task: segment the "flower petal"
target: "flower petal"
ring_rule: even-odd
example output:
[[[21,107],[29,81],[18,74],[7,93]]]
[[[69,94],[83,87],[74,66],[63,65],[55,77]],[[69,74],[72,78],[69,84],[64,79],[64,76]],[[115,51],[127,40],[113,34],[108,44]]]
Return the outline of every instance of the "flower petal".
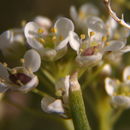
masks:
[[[121,41],[115,40],[108,42],[108,44],[105,48],[104,46],[104,51],[117,51],[122,49],[125,45],[125,43]]]
[[[71,48],[78,52],[79,51],[80,43],[79,38],[77,34],[74,32],[72,30],[69,34],[69,41]]]
[[[125,67],[125,68],[123,72],[123,78],[124,82],[130,84],[130,66],[129,66]]]
[[[54,26],[55,29],[56,27],[57,32],[56,32],[58,36],[63,36],[65,38],[68,36],[70,31],[74,31],[74,26],[73,22],[69,19],[64,17],[60,17],[62,18],[59,18],[56,22]]]
[[[38,49],[43,48],[42,44],[39,43],[41,42],[39,42],[35,39],[38,33],[38,28],[39,30],[40,26],[37,26],[39,25],[34,22],[30,22],[28,23],[27,23],[24,29],[24,33],[28,43],[32,48]]]
[[[32,70],[32,72],[36,72],[40,67],[41,63],[41,60],[40,56],[35,50],[31,49],[32,50],[27,51],[24,56],[24,61],[25,59],[24,63],[24,67],[30,70]]]
[[[56,82],[55,87],[56,88],[56,91],[60,92],[62,97],[63,96],[63,99],[66,104],[68,102],[68,96],[69,96],[69,87],[71,86],[69,85],[69,78],[71,77],[68,75],[65,78],[61,78],[59,81]],[[62,95],[63,94],[63,95]]]
[[[9,30],[4,32],[0,35],[0,49],[3,50],[9,48],[13,41],[14,35],[13,37],[13,32]]]
[[[20,91],[25,92],[25,93],[30,91],[34,88],[37,87],[38,83],[38,79],[37,76],[35,76],[30,80],[32,81],[30,81],[25,85],[17,89]]]
[[[7,85],[3,83],[0,83],[0,93],[2,93],[8,90],[9,86],[8,88]]]
[[[54,113],[63,114],[64,113],[64,109],[62,105],[62,101],[59,99],[53,99],[55,98],[48,96],[47,96],[43,97],[43,99],[41,101],[41,106],[43,111],[49,113]]]
[[[99,18],[95,16],[89,16],[87,20],[87,24],[88,28],[94,31],[95,32],[99,32],[103,34],[106,33],[106,30],[104,22]]]
[[[79,65],[87,67],[88,66],[94,66],[100,62],[102,58],[102,54],[101,53],[97,53],[97,54],[90,56],[78,56],[77,55],[76,60],[79,64]]]
[[[51,27],[52,23],[50,19],[46,17],[41,16],[37,16],[34,20],[38,25],[44,28],[48,28],[47,29]]]
[[[8,79],[9,75],[9,74],[6,67],[4,67],[1,63],[0,66],[0,78],[7,79]]]
[[[124,47],[120,50],[120,52],[125,53],[130,52],[130,45],[128,45]]]
[[[126,108],[130,108],[130,97],[124,96],[112,96],[112,104],[116,107]]]
[[[105,80],[105,89],[108,95],[111,96],[115,93],[116,89],[118,86],[117,82],[115,81],[117,80],[112,80],[111,78],[107,77]]]

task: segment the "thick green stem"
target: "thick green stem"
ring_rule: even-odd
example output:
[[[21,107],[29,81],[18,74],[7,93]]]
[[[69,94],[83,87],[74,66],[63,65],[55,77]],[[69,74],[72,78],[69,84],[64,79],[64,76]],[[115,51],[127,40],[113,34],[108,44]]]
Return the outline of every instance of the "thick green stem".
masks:
[[[90,130],[90,128],[88,120],[86,115],[84,103],[81,90],[80,87],[80,86],[77,79],[77,73],[76,73],[72,75],[70,79],[70,94],[69,98],[70,106],[72,117],[73,122],[74,124],[75,130]]]

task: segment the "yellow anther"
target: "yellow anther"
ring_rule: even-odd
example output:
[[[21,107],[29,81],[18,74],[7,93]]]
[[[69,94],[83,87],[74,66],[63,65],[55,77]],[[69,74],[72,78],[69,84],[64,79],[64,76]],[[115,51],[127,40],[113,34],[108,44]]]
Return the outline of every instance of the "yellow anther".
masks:
[[[86,14],[82,11],[79,12],[79,16],[82,20],[83,19],[86,17]]]
[[[41,34],[45,31],[41,28],[39,28],[38,31],[39,34]]]
[[[5,67],[9,66],[7,64],[7,63],[4,62],[3,65]]]
[[[94,36],[95,34],[95,32],[90,32],[90,37]]]
[[[80,37],[83,41],[86,37],[86,35],[85,34],[81,34]]]
[[[53,33],[56,33],[57,31],[57,29],[55,28],[51,28],[51,32]]]
[[[61,41],[64,39],[63,36],[60,36],[59,39]]]
[[[23,83],[19,80],[15,81],[20,84],[22,87],[23,85]]]
[[[126,79],[130,80],[130,75],[126,77],[128,78]]]
[[[105,36],[103,36],[102,39],[103,42],[107,41],[107,37]]]
[[[116,82],[119,86],[120,83],[120,80],[116,80]]]
[[[84,49],[80,48],[80,52],[83,52],[83,50]]]
[[[38,41],[43,44],[45,43],[45,40],[42,38],[38,38]]]
[[[26,24],[27,23],[26,20],[22,20],[21,22],[21,26],[24,27]]]
[[[96,42],[92,42],[90,46],[93,47],[93,46],[97,46],[99,44]]]
[[[56,40],[56,36],[53,36],[52,39],[54,42]]]
[[[109,46],[110,44],[111,43],[107,42],[106,41],[105,46]]]
[[[20,60],[21,63],[24,63],[25,61],[22,57]]]
[[[11,72],[12,74],[16,74],[17,72],[17,70],[16,69],[12,69]]]

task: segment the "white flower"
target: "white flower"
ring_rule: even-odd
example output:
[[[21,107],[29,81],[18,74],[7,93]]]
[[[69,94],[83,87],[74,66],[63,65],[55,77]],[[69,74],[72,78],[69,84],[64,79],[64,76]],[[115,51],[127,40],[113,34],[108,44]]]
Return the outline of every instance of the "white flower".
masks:
[[[48,96],[43,97],[43,98],[41,102],[41,106],[43,111],[49,113],[55,113],[59,114],[63,117],[67,117],[67,113],[68,115],[67,111],[69,108],[69,94],[70,80],[70,76],[68,75],[64,78],[62,78],[57,81],[55,85],[56,91],[56,95],[60,98],[56,98],[58,99]]]
[[[34,50],[30,50],[26,52],[24,56],[24,62],[23,66],[12,68],[14,69],[11,69],[7,67],[6,67],[2,64],[0,64],[0,92],[4,92],[8,89],[18,90],[20,91],[27,92],[31,90],[37,86],[38,84],[38,80],[37,76],[32,73],[35,72],[39,69],[41,62],[41,60],[39,54]]]
[[[105,88],[108,95],[111,96],[111,101],[113,105],[113,106],[118,107],[126,108],[130,108],[130,66],[129,66],[125,68],[123,74],[123,82],[120,82],[119,80],[108,78],[105,79]]]
[[[21,53],[23,53],[24,49],[25,51],[24,41],[24,37],[22,29],[11,29],[13,30],[8,30],[4,32],[0,35],[0,50],[1,50],[3,55],[5,56],[14,55],[15,51],[17,51],[18,48],[20,48],[18,55]]]
[[[90,16],[97,16],[99,13],[98,9],[93,5],[91,4],[85,3],[87,4],[84,4],[80,7],[78,11],[76,10],[75,6],[71,6],[70,11],[70,15],[77,26],[78,27],[81,29],[83,29],[85,32],[87,30],[86,21],[89,15]]]
[[[51,32],[46,35],[44,32],[43,28],[36,23],[35,22],[31,22],[27,23],[24,30],[25,36],[29,45],[33,48],[37,50],[45,60],[56,60],[60,58],[65,54],[67,48],[66,44],[67,45],[69,41],[69,33],[72,31],[74,31],[74,26],[72,22],[72,21],[67,18],[62,17],[58,19],[54,25],[54,28],[51,29]]]
[[[47,96],[43,97],[43,99],[41,101],[41,107],[43,111],[47,113],[51,113],[64,114],[64,110],[62,102],[60,99],[56,99],[52,97],[48,96]]]

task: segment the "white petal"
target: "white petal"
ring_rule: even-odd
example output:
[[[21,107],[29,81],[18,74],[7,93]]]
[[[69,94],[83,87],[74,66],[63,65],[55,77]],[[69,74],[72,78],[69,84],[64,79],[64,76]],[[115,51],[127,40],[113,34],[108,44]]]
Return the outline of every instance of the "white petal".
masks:
[[[64,17],[60,17],[62,18],[59,18],[56,22],[54,26],[54,29],[55,27],[57,31],[57,35],[62,36],[65,38],[68,36],[70,31],[74,31],[74,26],[73,22],[69,19]]]
[[[71,6],[70,9],[70,15],[74,21],[76,20],[78,16],[75,6]]]
[[[0,93],[2,93],[8,90],[9,86],[8,88],[7,85],[3,83],[0,83]]]
[[[52,97],[46,96],[47,97],[43,97],[42,101],[41,99],[41,104],[42,110],[48,113],[56,113],[63,114],[64,113],[64,109],[62,105],[62,101],[59,99],[57,99],[57,100]]]
[[[14,35],[13,37],[13,32],[9,30],[7,31],[6,31],[0,35],[0,49],[3,50],[9,48],[13,41]]]
[[[124,96],[113,96],[112,99],[112,104],[116,107],[126,108],[130,108],[130,97]]]
[[[40,67],[41,63],[41,60],[40,56],[35,50],[31,49],[32,50],[27,51],[24,56],[24,61],[25,59],[24,63],[24,67],[30,70],[32,70],[32,72],[36,72]]]
[[[4,67],[1,63],[0,66],[0,78],[7,79],[8,79],[9,75],[9,74],[6,67]]]
[[[60,91],[63,97],[64,102],[67,103],[68,102],[69,90],[70,85],[69,84],[69,80],[70,76],[68,74],[65,78],[61,78],[60,80],[56,82],[55,87],[56,87],[56,91]]]
[[[125,53],[130,52],[130,45],[128,45],[124,47],[120,50],[120,52]]]
[[[69,37],[66,37],[65,39],[61,41],[55,49],[58,50],[60,50],[66,47],[69,41]]]
[[[32,80],[28,82],[28,83],[23,86],[17,89],[20,91],[25,92],[25,93],[30,91],[36,87],[37,87],[39,81],[38,80],[37,76],[35,76],[31,79]]]
[[[125,43],[121,41],[115,40],[108,42],[109,43],[105,48],[104,46],[104,51],[117,51],[121,49],[125,46]]]
[[[84,4],[80,7],[80,11],[86,14],[87,15],[98,15],[99,13],[98,9],[93,5],[91,4]]]
[[[87,24],[88,28],[89,28],[95,32],[99,32],[103,34],[106,33],[106,30],[104,22],[99,18],[95,16],[89,16],[87,20]]]
[[[30,23],[27,23],[24,29],[24,33],[28,43],[32,48],[38,49],[43,48],[42,44],[39,43],[35,38],[38,33],[38,29],[41,27],[37,25],[39,24],[37,24],[33,22],[28,22]]]
[[[112,80],[111,78],[107,77],[105,80],[105,89],[108,95],[112,96],[116,90],[118,86],[116,80]]]
[[[76,51],[79,51],[80,43],[78,35],[74,32],[71,31],[69,34],[69,41],[70,45],[72,48],[73,49]]]
[[[87,66],[85,67],[89,66],[93,66],[97,64],[101,61],[102,57],[102,54],[101,53],[97,53],[97,54],[90,56],[78,56],[76,57],[76,61],[82,66]]]
[[[125,83],[130,83],[130,66],[129,66],[125,67],[125,68],[123,72],[123,79]]]
[[[37,16],[34,20],[38,25],[44,28],[50,28],[52,24],[51,20],[49,18],[41,16]]]

